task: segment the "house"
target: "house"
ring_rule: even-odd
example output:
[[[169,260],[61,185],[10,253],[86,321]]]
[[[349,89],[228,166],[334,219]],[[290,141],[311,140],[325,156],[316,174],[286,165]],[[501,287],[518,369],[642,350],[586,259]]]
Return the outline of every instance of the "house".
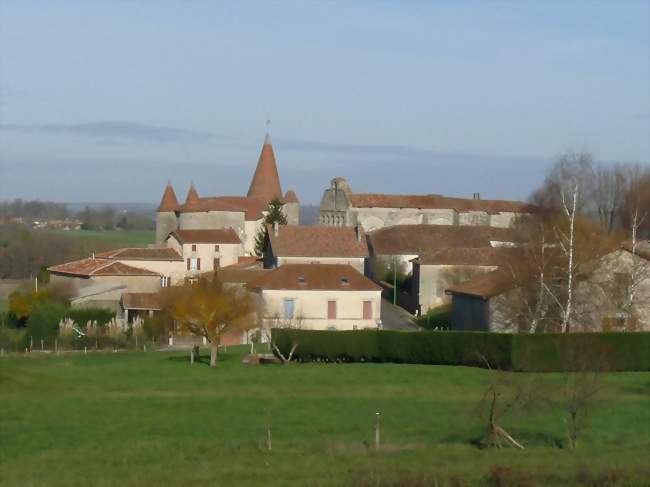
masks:
[[[129,265],[117,260],[93,257],[54,266],[49,268],[51,283],[68,287],[71,295],[71,305],[79,307],[101,307],[110,309],[121,315],[120,300],[124,292],[156,292],[160,290],[164,276],[159,272]]]
[[[327,264],[345,264],[350,265],[363,274],[368,251],[365,233],[361,227],[318,227],[314,226],[276,225],[268,227],[268,240],[265,247],[264,258],[264,268],[273,268],[288,264],[312,263]]]
[[[123,319],[125,323],[132,323],[137,319],[144,319],[153,316],[154,313],[161,310],[162,306],[161,296],[160,292],[126,292],[121,295],[121,308],[123,311]]]
[[[361,225],[367,232],[387,226],[398,225],[473,225],[509,228],[518,216],[534,213],[538,208],[522,202],[497,200],[483,200],[477,192],[472,199],[449,197],[435,194],[421,195],[398,195],[371,193],[354,193],[345,178],[337,177],[332,180],[329,188],[325,190],[321,200],[319,220],[321,226],[350,226]]]
[[[381,288],[350,265],[336,264],[285,264],[249,282],[247,287],[260,295],[263,306],[263,323],[266,328],[279,327],[295,327],[308,329],[333,330],[349,330],[378,327],[381,322]]]
[[[514,231],[507,228],[459,226],[451,225],[396,225],[381,228],[368,233],[368,241],[372,264],[371,269],[371,275],[377,272],[377,264],[383,264],[383,268],[388,264],[395,264],[400,272],[408,274],[412,272],[412,260],[424,255],[431,255],[448,248],[470,248],[512,246],[515,239]]]
[[[593,264],[587,278],[578,280],[575,292],[575,312],[570,329],[585,331],[650,331],[650,240],[638,241],[634,247],[631,242],[625,242],[617,249],[605,255]]]
[[[167,246],[181,255],[185,265],[186,274],[210,271],[237,263],[243,252],[242,241],[232,228],[224,229],[198,230],[176,230],[170,233],[165,242]]]
[[[289,223],[299,224],[299,200],[293,191],[282,192],[275,156],[269,135],[267,133],[262,149],[248,192],[246,196],[230,196],[200,197],[195,187],[191,185],[184,203],[179,203],[171,183],[166,186],[156,215],[156,246],[163,246],[170,233],[177,230],[200,230],[233,229],[243,244],[243,252],[250,255],[254,253],[255,239],[261,226],[270,201],[276,198],[282,202],[284,211]]]
[[[169,247],[161,248],[123,248],[94,254],[94,259],[120,262],[131,267],[144,269],[158,273],[161,277],[161,286],[164,287],[181,283],[185,277],[186,273],[184,261],[183,257],[179,250]]]
[[[452,315],[451,330],[457,331],[517,332],[516,327],[508,320],[507,315],[504,311],[507,307],[507,303],[510,298],[509,293],[515,289],[515,283],[509,273],[501,268],[487,273],[480,274],[461,284],[451,286],[444,291],[451,295],[452,305]]]
[[[480,247],[476,248],[446,248],[432,254],[425,254],[413,260],[413,276],[410,290],[412,307],[411,313],[424,314],[430,309],[451,303],[451,297],[445,294],[445,290],[451,286],[464,282],[475,276],[496,270],[501,266],[507,264],[510,259],[520,259],[522,255],[521,249],[506,247]]]

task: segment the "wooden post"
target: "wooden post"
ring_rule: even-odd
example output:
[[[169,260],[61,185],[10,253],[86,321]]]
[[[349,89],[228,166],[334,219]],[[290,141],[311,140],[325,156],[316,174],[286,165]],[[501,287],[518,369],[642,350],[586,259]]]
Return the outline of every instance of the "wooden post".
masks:
[[[375,448],[378,449],[380,448],[380,412],[376,412],[375,433]]]
[[[191,349],[190,354],[190,365],[193,365],[194,363],[194,349]]]
[[[253,354],[254,353],[254,349],[252,341],[250,344],[250,354]]]
[[[143,346],[143,351],[145,352],[147,351],[146,342]]]
[[[54,348],[55,354],[58,354],[58,339],[55,339]]]
[[[87,346],[84,346],[84,355],[87,355]]]
[[[42,338],[40,341],[41,347],[41,351],[45,350],[44,349],[44,341]]]
[[[33,348],[33,336],[30,336],[30,345],[29,350],[31,351]]]

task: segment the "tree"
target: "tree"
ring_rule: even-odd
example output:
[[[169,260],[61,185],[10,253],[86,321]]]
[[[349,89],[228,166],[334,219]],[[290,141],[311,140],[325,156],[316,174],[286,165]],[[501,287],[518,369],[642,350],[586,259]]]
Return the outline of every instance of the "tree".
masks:
[[[166,299],[169,303],[173,319],[177,321],[181,329],[197,336],[204,337],[211,345],[210,367],[216,366],[218,347],[223,336],[229,332],[246,331],[255,327],[257,319],[256,314],[258,307],[254,297],[241,288],[232,286],[224,286],[217,280],[210,281],[203,279],[194,284],[187,284],[181,287],[168,288]]]
[[[26,323],[26,338],[36,341],[41,340],[48,341],[53,339],[58,335],[59,327],[59,323],[65,316],[66,311],[64,306],[58,303],[46,302],[42,302],[34,307]]]
[[[268,237],[268,232],[267,225],[273,226],[274,224],[283,225],[287,225],[287,218],[284,212],[282,203],[276,196],[269,204],[268,211],[264,218],[263,223],[257,234],[255,242],[255,253],[260,256],[263,255]]]

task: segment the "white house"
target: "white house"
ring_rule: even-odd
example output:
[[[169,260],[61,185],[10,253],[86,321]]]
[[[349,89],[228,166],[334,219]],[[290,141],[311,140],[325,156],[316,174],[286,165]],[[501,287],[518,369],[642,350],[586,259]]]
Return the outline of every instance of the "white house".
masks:
[[[210,271],[237,263],[239,258],[243,253],[243,246],[241,240],[232,228],[223,229],[197,230],[175,230],[166,238],[166,245],[180,254],[185,264],[186,273],[197,273]]]

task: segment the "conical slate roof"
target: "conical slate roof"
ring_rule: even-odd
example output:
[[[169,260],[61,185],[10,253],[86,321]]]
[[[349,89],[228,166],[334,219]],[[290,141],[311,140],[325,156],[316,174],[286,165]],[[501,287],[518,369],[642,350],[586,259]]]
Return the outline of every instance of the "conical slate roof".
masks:
[[[270,202],[274,197],[282,198],[282,191],[275,158],[269,135],[267,132],[258,162],[247,196],[250,197],[262,197]]]
[[[170,182],[168,182],[165,188],[160,204],[158,208],[158,212],[164,212],[175,211],[179,206],[177,198],[173,188]]]

